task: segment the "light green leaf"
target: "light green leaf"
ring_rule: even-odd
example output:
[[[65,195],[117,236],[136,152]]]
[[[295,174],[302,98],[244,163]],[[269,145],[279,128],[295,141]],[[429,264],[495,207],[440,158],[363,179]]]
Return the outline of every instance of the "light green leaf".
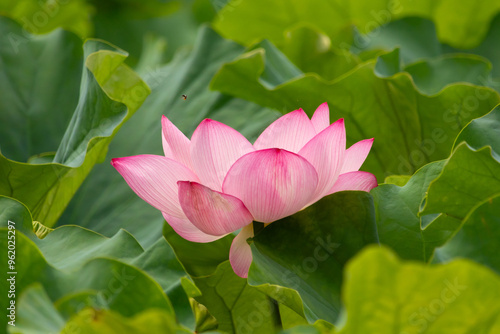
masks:
[[[478,48],[472,50],[468,49],[455,49],[439,42],[436,35],[436,31],[434,23],[424,18],[408,17],[388,23],[371,33],[356,35],[352,44],[348,50],[358,55],[364,59],[369,59],[381,52],[387,52],[399,47],[403,66],[403,70],[411,74],[419,90],[426,94],[436,94],[447,85],[459,82],[468,82],[473,84],[491,87],[498,90],[498,83],[491,79],[491,75],[498,76],[498,60],[494,52],[496,45],[497,26],[500,20],[495,19],[486,38]]]
[[[426,199],[425,205],[419,215],[423,215],[441,213],[461,220],[465,218],[472,208],[481,202],[500,193],[500,162],[496,161],[492,156],[491,147],[487,147],[477,150],[471,148],[465,143],[461,143],[455,150],[445,165],[441,173],[430,185]]]
[[[174,334],[191,333],[175,323],[175,318],[170,314],[162,310],[152,309],[142,312],[131,318],[126,318],[118,313],[108,310],[104,310],[84,309],[77,315],[68,322],[61,333],[66,334],[72,333],[77,329],[80,333],[85,334],[101,333],[104,334],[144,334],[157,333]]]
[[[377,216],[377,225],[379,238],[381,243],[390,247],[402,258],[427,262],[431,259],[435,248],[443,244],[460,227],[460,221],[450,218],[442,221],[438,224],[432,224],[426,227],[423,218],[418,215],[422,203],[430,183],[439,175],[446,161],[439,161],[428,164],[417,171],[402,187],[395,184],[383,184],[372,190]]]
[[[347,314],[347,320],[340,333],[345,334],[356,333],[391,334],[412,333],[438,334],[445,333],[496,333],[500,328],[500,305],[497,300],[500,296],[500,277],[484,267],[466,260],[457,260],[445,265],[431,266],[409,262],[402,262],[391,252],[385,248],[369,247],[350,262],[345,271],[346,280],[343,289],[343,299]]]
[[[391,175],[387,177],[386,177],[384,181],[384,184],[392,184],[396,185],[400,187],[404,186],[410,179],[412,177],[409,175]]]
[[[90,15],[92,11],[92,7],[85,1],[81,0],[73,0],[69,1],[65,0],[52,1],[46,0],[41,1],[33,0],[3,0],[0,4],[0,14],[8,16],[18,21],[26,29],[31,33],[40,34],[49,32],[57,28],[61,27],[76,34],[82,38],[86,38],[91,34],[92,26],[90,22]],[[12,40],[19,40],[31,38],[23,34],[9,35]]]
[[[306,2],[298,0],[291,0],[286,2],[258,0],[250,1],[233,0],[218,12],[218,19],[215,23],[216,28],[223,36],[248,45],[256,41],[266,38],[274,42],[281,42],[284,37],[284,31],[299,24],[307,24],[316,27],[324,32],[329,36],[336,36],[340,30],[353,23],[361,32],[365,33],[391,21],[408,16],[418,16],[428,18],[435,21],[439,38],[443,42],[456,46],[467,48],[477,46],[487,33],[489,25],[495,15],[500,9],[500,3],[496,2],[482,1],[477,2],[444,0],[437,1],[425,0],[416,2],[411,0],[392,1],[388,0],[368,1],[369,0],[333,1],[326,2],[319,0],[313,0]]]

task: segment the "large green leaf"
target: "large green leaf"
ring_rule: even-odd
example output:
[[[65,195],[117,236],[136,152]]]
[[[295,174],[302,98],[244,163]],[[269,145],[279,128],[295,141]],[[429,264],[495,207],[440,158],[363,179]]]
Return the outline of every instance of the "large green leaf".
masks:
[[[454,184],[459,190],[454,192],[456,201],[470,210],[463,220],[461,228],[451,240],[436,250],[435,262],[446,261],[455,257],[466,257],[488,266],[495,270],[500,272],[500,265],[497,260],[497,256],[499,249],[497,241],[498,237],[499,201],[500,190],[495,184],[495,179],[474,176],[467,179],[467,174],[471,172],[475,174],[492,173],[496,176],[495,172],[500,162],[500,108],[496,107],[488,114],[472,121],[465,127],[457,138],[455,143],[458,147],[456,155],[465,142],[476,151],[482,149],[487,151],[491,146],[492,157],[474,154],[470,151],[466,152],[468,157],[463,157],[461,161],[453,157],[454,163],[443,172],[443,180],[435,186],[443,186],[442,181],[448,179],[452,175],[456,176],[458,184]]]
[[[427,195],[425,205],[421,211],[421,215],[442,213],[460,220],[464,219],[471,210],[479,203],[500,193],[500,162],[493,159],[490,146],[477,150],[471,148],[465,143],[461,143],[455,150],[444,167],[441,173],[430,185]]]
[[[276,310],[277,305],[273,304],[268,296],[260,290],[247,284],[247,280],[239,277],[234,273],[228,261],[229,249],[233,236],[231,235],[210,243],[193,243],[180,237],[166,223],[164,234],[185,269],[190,275],[196,286],[192,286],[187,290],[189,295],[207,308],[211,315],[216,318],[219,330],[230,333],[272,333],[279,322],[280,313]]]
[[[16,161],[25,162],[32,157],[41,153],[56,151],[64,134],[73,112],[78,103],[78,91],[80,84],[83,53],[81,40],[73,34],[62,30],[57,31],[49,35],[36,37],[31,36],[18,45],[9,40],[9,34],[21,35],[25,33],[18,24],[7,18],[0,16],[1,45],[0,50],[0,95],[1,99],[0,108],[0,146],[2,154],[6,157]]]
[[[92,334],[96,333],[103,334],[147,334],[154,333],[177,334],[188,334],[192,333],[175,323],[175,318],[170,314],[162,310],[152,309],[142,312],[131,318],[126,318],[115,312],[107,310],[101,310],[85,309],[67,323],[61,333],[66,334],[72,333],[76,330],[83,334]]]
[[[77,49],[77,39],[60,30],[46,36],[31,36],[27,42],[19,46],[19,57],[12,48],[2,47],[0,51],[2,62],[1,74],[2,94],[11,95],[0,103],[2,109],[1,136],[2,153],[0,157],[0,194],[16,198],[28,206],[35,219],[51,227],[57,220],[79,186],[94,165],[104,158],[109,142],[123,122],[131,116],[149,94],[149,89],[141,79],[123,63],[127,54],[102,41],[88,40],[84,47],[84,65],[78,103],[69,123],[65,124],[75,105],[74,80],[79,80],[79,75],[75,75],[75,65],[81,62],[81,53]],[[10,20],[2,19],[0,25],[4,31],[21,32],[20,28]],[[37,66],[32,66],[38,53],[46,54]],[[26,162],[28,156],[37,153],[44,157]],[[28,104],[34,105],[33,109],[22,110]],[[29,149],[18,150],[16,143]],[[6,44],[6,35],[2,34],[2,43]],[[46,135],[48,144],[37,144],[44,141]],[[58,151],[46,154],[46,149]],[[64,120],[58,123],[59,113]],[[65,105],[52,106],[64,101]],[[60,85],[69,87],[61,91]],[[45,123],[49,130],[44,134]],[[60,141],[59,147],[53,146]],[[68,95],[59,99],[59,95]]]
[[[379,333],[390,334],[413,333],[437,334],[446,333],[497,333],[500,329],[500,305],[497,300],[500,296],[500,277],[496,275],[486,268],[466,260],[457,260],[445,265],[431,266],[398,260],[394,254],[385,248],[370,247],[350,262],[346,269],[345,275],[346,279],[343,288],[343,299],[347,315],[345,326],[339,332],[343,334],[358,333]]]
[[[67,322],[54,306],[40,284],[34,284],[25,291],[20,298],[19,316],[16,322],[16,326],[8,328],[10,333],[36,334],[49,333],[60,333],[69,334],[78,331],[78,333],[101,333],[105,334],[118,333],[122,334],[127,333],[181,333],[181,328],[176,324],[174,315],[159,309],[153,309],[142,312],[131,318],[127,318],[113,311],[107,310],[100,310],[89,308],[85,308],[75,315]],[[182,331],[182,333],[190,333],[187,331]]]
[[[498,169],[498,164],[484,148],[482,153],[473,151],[461,144],[447,161],[434,162],[425,166],[420,170],[402,187],[391,184],[383,184],[372,190],[376,208],[378,229],[381,243],[389,245],[401,258],[427,261],[431,260],[435,248],[443,245],[454,234],[462,235],[467,232],[461,231],[462,220],[472,208],[500,191],[495,189],[494,181],[496,176],[493,170]],[[464,128],[456,140],[456,146],[465,140],[473,146],[477,150],[492,143],[498,149],[496,139],[498,132],[498,119],[499,108],[497,107],[488,114],[472,121]],[[422,215],[418,213],[426,203],[431,204],[434,209],[432,213],[426,212]],[[446,251],[439,251],[437,260],[441,258],[450,258],[452,253],[445,255]],[[480,246],[474,242],[469,242],[459,247],[464,247],[468,244],[471,249],[476,249]],[[450,198],[458,203],[453,209],[447,202]],[[494,177],[484,177],[488,173]],[[452,244],[458,246],[455,240]],[[423,199],[428,195],[427,201]],[[464,228],[470,225],[464,224]]]
[[[468,82],[474,84],[492,87],[498,89],[498,84],[491,80],[491,72],[496,73],[497,61],[493,51],[496,44],[490,41],[495,40],[490,35],[497,34],[495,26],[499,20],[495,20],[487,38],[481,47],[484,52],[478,52],[480,56],[472,54],[471,50],[458,50],[442,44],[438,41],[434,23],[422,18],[410,17],[391,22],[368,34],[356,36],[353,41],[353,45],[346,45],[344,50],[352,52],[365,59],[373,58],[383,52],[387,52],[399,47],[401,51],[402,68],[397,71],[405,71],[411,74],[419,90],[427,94],[436,94],[447,85],[458,82]],[[494,63],[493,70],[490,62]]]
[[[59,270],[72,271],[80,267],[90,260],[97,257],[128,258],[136,257],[143,253],[143,249],[131,235],[123,229],[110,239],[89,230],[75,226],[66,225],[56,229],[50,233],[42,240],[34,239],[34,241],[44,256],[47,262],[53,267]],[[61,249],[66,249],[62,253]]]
[[[225,65],[214,78],[211,85],[214,89],[280,110],[291,110],[302,107],[311,115],[318,104],[326,100],[332,111],[332,119],[345,117],[348,143],[371,137],[375,138],[373,149],[364,165],[364,169],[374,173],[380,178],[394,174],[413,174],[415,170],[429,162],[447,157],[454,140],[463,126],[472,119],[483,115],[492,109],[499,101],[499,95],[492,89],[465,84],[457,84],[446,86],[438,95],[428,96],[420,93],[414,85],[411,76],[404,72],[385,78],[377,76],[374,72],[375,59],[360,65],[350,72],[333,81],[327,81],[312,73],[300,76],[272,88],[265,87],[260,79],[266,68],[266,61],[269,57],[264,49],[256,49]]]
[[[258,289],[247,284],[247,280],[239,277],[233,272],[229,261],[224,261],[211,276],[199,277],[194,277],[193,281],[200,290],[202,295],[195,297],[197,301],[206,306],[212,315],[217,319],[218,325],[218,330],[229,333],[239,334],[248,333],[274,333],[280,324],[280,315],[276,304],[265,294]]]
[[[151,68],[143,73],[153,92],[131,121],[126,123],[111,143],[107,159],[107,163],[111,158],[141,154],[163,154],[161,146],[161,114],[165,115],[188,136],[192,133],[200,121],[206,118],[213,118],[231,126],[240,131],[250,139],[256,138],[260,131],[278,117],[279,113],[242,100],[223,95],[208,89],[209,82],[222,64],[233,59],[242,52],[243,48],[235,43],[223,39],[208,28],[201,28],[194,50],[187,56],[182,52],[170,64],[159,69]],[[164,221],[160,212],[138,198],[109,163],[96,166],[71,203],[61,219],[61,224],[78,220],[79,224],[108,236],[115,234],[119,228],[124,228],[135,236],[143,245],[150,245],[159,238]],[[182,93],[188,96],[186,100],[181,97]]]
[[[461,257],[468,258],[487,266],[500,273],[500,261],[498,254],[500,249],[498,242],[500,235],[500,194],[479,204],[465,219],[462,227],[453,238],[440,248],[436,249],[435,262],[446,262],[456,257]]]
[[[299,24],[307,24],[319,28],[329,36],[336,36],[340,30],[353,23],[363,32],[367,32],[396,19],[409,16],[419,16],[432,19],[436,22],[438,35],[441,41],[451,45],[469,48],[478,45],[487,33],[489,25],[495,15],[500,9],[500,3],[485,1],[473,2],[464,0],[460,1],[444,0],[437,1],[427,0],[417,2],[410,0],[393,1],[387,0],[370,1],[366,0],[338,1],[331,1],[313,0],[305,2],[299,0],[281,1],[271,1],[260,0],[248,1],[232,0],[219,13],[215,26],[225,37],[247,44],[266,38],[270,39],[274,42],[281,42],[285,36],[284,32]]]
[[[455,146],[457,146],[464,141],[471,147],[477,150],[485,146],[490,146],[492,149],[492,154],[495,159],[500,162],[500,106],[497,106],[488,114],[480,118],[472,120],[460,133],[455,142]]]
[[[249,273],[249,284],[256,285],[269,283],[297,290],[304,304],[305,314],[310,322],[321,318],[333,323],[339,315],[341,307],[340,298],[340,289],[342,282],[342,272],[346,262],[367,244],[378,242],[372,198],[367,192],[342,192],[330,195],[296,214],[271,224],[254,237],[252,246],[253,260]],[[296,300],[288,299],[287,303],[292,308],[297,309]]]
[[[3,0],[0,4],[0,15],[6,15],[18,21],[26,29],[30,32],[38,34],[50,32],[55,29],[61,27],[78,35],[83,38],[87,37],[91,34],[92,26],[89,19],[92,9],[84,0],[70,0],[72,1],[62,0],[53,1],[45,0],[40,1],[34,0]],[[23,42],[31,38],[25,34],[19,34],[11,31],[8,36],[14,43]]]
[[[398,256],[404,259],[418,260],[426,262],[431,259],[435,248],[443,244],[460,227],[460,220],[449,218],[438,223],[427,226],[424,217],[419,217],[419,211],[430,183],[439,175],[446,161],[439,161],[428,164],[415,173],[405,185],[401,186],[393,184],[383,184],[372,190],[377,217],[377,225],[380,242],[390,247],[397,252]]]
[[[19,305],[18,308],[18,315],[15,323],[15,327],[8,327],[10,333],[40,333],[44,332],[49,333],[56,333],[61,331],[65,324],[64,318],[60,315],[41,285],[37,283],[34,283],[24,291],[17,301]]]
[[[500,180],[498,176],[500,169],[500,160],[499,123],[500,107],[496,107],[488,114],[472,121],[464,128],[456,139],[454,151],[437,179],[432,182],[428,192],[426,202],[421,214],[434,214],[440,212],[463,220],[473,207],[490,198],[500,193]]]
[[[96,233],[77,226],[63,226],[52,231],[41,241],[30,231],[24,228],[16,231],[16,261],[14,269],[17,273],[16,278],[16,296],[21,296],[32,283],[41,284],[57,310],[66,321],[86,307],[110,309],[126,317],[131,317],[151,308],[159,308],[173,315],[173,309],[167,294],[176,302],[175,308],[179,311],[178,318],[185,325],[194,328],[194,319],[186,296],[181,285],[181,279],[186,275],[171,249],[163,238],[145,252],[133,237],[125,231],[121,231],[110,240]],[[15,200],[2,197],[0,203],[0,212],[8,212],[1,217],[15,222],[16,226],[28,226],[31,222],[31,216],[27,208]],[[28,314],[20,314],[24,306],[18,298],[19,316],[27,321],[29,326],[35,326]],[[2,247],[7,248],[7,228],[3,226],[0,230]],[[7,296],[8,282],[2,278],[1,293]],[[7,257],[3,257],[0,264],[7,269]],[[2,299],[2,307],[6,307],[10,300]],[[8,225],[2,219],[2,226]],[[27,306],[26,312],[33,311]],[[37,296],[43,299],[42,295]]]

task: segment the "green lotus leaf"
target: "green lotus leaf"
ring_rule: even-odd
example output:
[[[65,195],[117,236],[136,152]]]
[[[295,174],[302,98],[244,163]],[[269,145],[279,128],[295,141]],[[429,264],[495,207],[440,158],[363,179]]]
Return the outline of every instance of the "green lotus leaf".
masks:
[[[465,143],[461,143],[455,150],[445,165],[441,173],[430,185],[427,194],[425,205],[419,215],[437,214],[441,213],[457,219],[463,220],[472,209],[479,203],[500,193],[500,163],[492,157],[492,148],[488,146],[475,151]]]
[[[500,296],[500,278],[487,268],[467,260],[456,260],[448,264],[430,266],[418,263],[401,261],[387,248],[369,247],[348,264],[345,274],[346,279],[342,294],[347,318],[343,327],[339,332],[343,334],[358,333],[382,333],[386,334],[419,333],[431,334],[436,333],[496,333],[500,328],[500,306],[497,301]]]
[[[114,311],[89,308],[85,308],[73,316],[67,322],[64,318],[54,306],[43,288],[40,284],[33,284],[24,292],[20,298],[19,318],[16,322],[15,330],[10,330],[11,333],[72,333],[76,331],[80,333],[156,333],[160,332],[165,333],[189,333],[189,331],[183,329],[175,322],[175,317],[171,314],[160,309],[149,309],[130,318],[127,318]]]
[[[459,1],[441,0],[437,2],[428,0],[415,2],[411,0],[392,1],[386,0],[373,1],[359,0],[326,3],[320,0],[313,0],[306,3],[299,0],[293,0],[285,2],[258,0],[249,2],[238,0],[232,0],[218,12],[218,18],[215,24],[216,29],[225,37],[235,40],[248,45],[265,38],[278,43],[284,39],[284,32],[290,28],[299,24],[307,24],[318,28],[329,36],[335,36],[348,25],[353,24],[357,26],[361,32],[365,33],[394,20],[409,16],[419,16],[433,20],[436,24],[438,36],[441,41],[451,45],[469,48],[478,45],[487,33],[489,26],[495,15],[500,9],[500,3]],[[472,11],[476,15],[469,15]]]
[[[69,33],[59,30],[48,35],[34,36],[20,45],[18,50],[9,45],[8,34],[2,34],[0,56],[3,65],[0,69],[0,84],[2,88],[0,98],[0,148],[0,194],[15,198],[27,205],[36,220],[48,227],[53,226],[84,179],[96,163],[104,159],[110,141],[118,129],[138,108],[149,94],[149,88],[124,62],[127,53],[101,41],[91,39],[84,44],[83,68],[78,101],[76,88],[81,77],[77,69],[82,64],[81,45],[76,37]],[[21,34],[21,28],[10,19],[0,18],[0,30]],[[56,151],[47,156],[46,151]],[[36,159],[28,159],[37,154]],[[40,160],[39,153],[45,158]]]
[[[446,262],[457,257],[467,258],[486,266],[500,273],[500,262],[497,255],[500,248],[498,245],[498,240],[500,233],[500,194],[479,204],[469,215],[465,218],[460,230],[445,244],[436,250],[434,262]]]
[[[465,141],[468,145],[476,150],[486,146],[490,146],[492,150],[492,156],[500,163],[500,106],[498,106],[489,113],[483,117],[472,120],[460,133],[455,142],[455,147]]]
[[[276,299],[297,312],[303,308],[299,303],[302,299],[305,317],[311,322],[321,319],[334,323],[341,311],[340,294],[343,268],[347,261],[366,245],[378,242],[372,198],[368,193],[348,191],[333,194],[322,199],[316,203],[293,215],[272,223],[254,237],[252,246],[253,262],[250,268],[248,281],[251,285],[272,284],[296,290],[301,298],[291,298],[285,291],[276,293],[280,297]]]
[[[225,64],[210,83],[213,89],[252,101],[264,106],[286,111],[302,108],[311,116],[320,101],[328,101],[332,119],[345,117],[348,145],[365,138],[375,137],[374,146],[362,169],[372,172],[379,178],[395,174],[412,174],[419,168],[429,162],[446,158],[459,131],[471,120],[487,113],[499,102],[499,95],[493,89],[466,84],[455,84],[446,86],[439,94],[431,96],[420,93],[408,73],[400,72],[386,78],[380,77],[373,71],[378,63],[374,60],[363,63],[348,73],[332,81],[327,81],[313,73],[304,74],[269,88],[261,79],[268,68],[268,54],[277,50],[258,48],[243,55],[233,62]]]
[[[92,25],[90,21],[90,15],[92,11],[92,7],[84,0],[59,0],[53,1],[45,0],[41,1],[33,0],[5,0],[0,3],[0,15],[5,15],[14,19],[24,26],[22,27],[31,33],[40,34],[49,32],[57,28],[63,28],[76,34],[82,38],[89,37],[92,29]],[[31,39],[26,33],[13,35],[9,33],[11,39],[19,41],[26,38]]]
[[[52,303],[65,322],[88,306],[95,309],[105,308],[117,312],[126,317],[130,317],[152,308],[159,308],[173,315],[174,311],[169,296],[174,301],[178,319],[184,326],[194,328],[195,321],[187,296],[182,287],[181,281],[186,274],[169,246],[163,238],[145,251],[131,235],[122,230],[112,238],[107,238],[96,233],[77,226],[65,226],[54,229],[43,239],[38,239],[33,231],[24,229],[32,222],[31,214],[25,206],[13,199],[0,197],[0,212],[5,212],[2,217],[14,222],[16,227],[16,258],[15,262],[16,280],[16,296],[21,296],[33,284],[41,285]],[[28,326],[36,326],[29,315],[33,310],[29,308],[24,308],[29,313],[20,313],[24,307],[18,299],[19,315]],[[2,237],[0,246],[7,248],[8,227],[1,227],[0,233]],[[1,292],[7,295],[8,281],[2,278]],[[1,260],[2,267],[7,268],[7,256]],[[2,299],[2,307],[7,307],[8,299]],[[7,322],[3,319],[2,326]]]
[[[394,250],[400,258],[428,262],[432,258],[435,248],[444,244],[460,226],[460,221],[451,217],[442,218],[441,223],[427,226],[425,217],[419,217],[419,211],[430,183],[439,176],[446,161],[437,161],[424,166],[413,175],[404,185],[392,184],[381,184],[370,192],[373,196],[377,215],[377,225],[380,242]]]

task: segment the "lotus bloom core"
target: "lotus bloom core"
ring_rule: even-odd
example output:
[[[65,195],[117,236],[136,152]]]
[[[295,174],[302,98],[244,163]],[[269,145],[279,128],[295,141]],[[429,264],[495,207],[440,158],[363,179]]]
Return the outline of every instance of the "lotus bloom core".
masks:
[[[370,151],[373,139],[361,140],[346,150],[346,136],[343,118],[330,125],[328,105],[324,103],[318,107],[311,120],[301,108],[282,116],[265,129],[253,145],[240,133],[228,126],[207,118],[198,125],[190,140],[163,115],[162,122],[163,146],[165,156],[151,155],[141,155],[112,159],[112,164],[138,196],[162,212],[165,219],[182,238],[195,242],[211,242],[240,229],[231,246],[229,257],[233,269],[240,277],[246,277],[252,260],[251,250],[246,240],[253,235],[253,221],[269,223],[296,213],[327,195],[344,190],[357,190],[368,191],[377,186],[375,176],[366,172],[358,171]]]

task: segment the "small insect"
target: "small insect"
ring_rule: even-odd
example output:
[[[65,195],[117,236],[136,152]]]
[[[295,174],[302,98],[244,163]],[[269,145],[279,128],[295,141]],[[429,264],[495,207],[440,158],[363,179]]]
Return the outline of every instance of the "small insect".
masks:
[[[183,94],[182,96],[183,100],[187,100],[187,95]]]

